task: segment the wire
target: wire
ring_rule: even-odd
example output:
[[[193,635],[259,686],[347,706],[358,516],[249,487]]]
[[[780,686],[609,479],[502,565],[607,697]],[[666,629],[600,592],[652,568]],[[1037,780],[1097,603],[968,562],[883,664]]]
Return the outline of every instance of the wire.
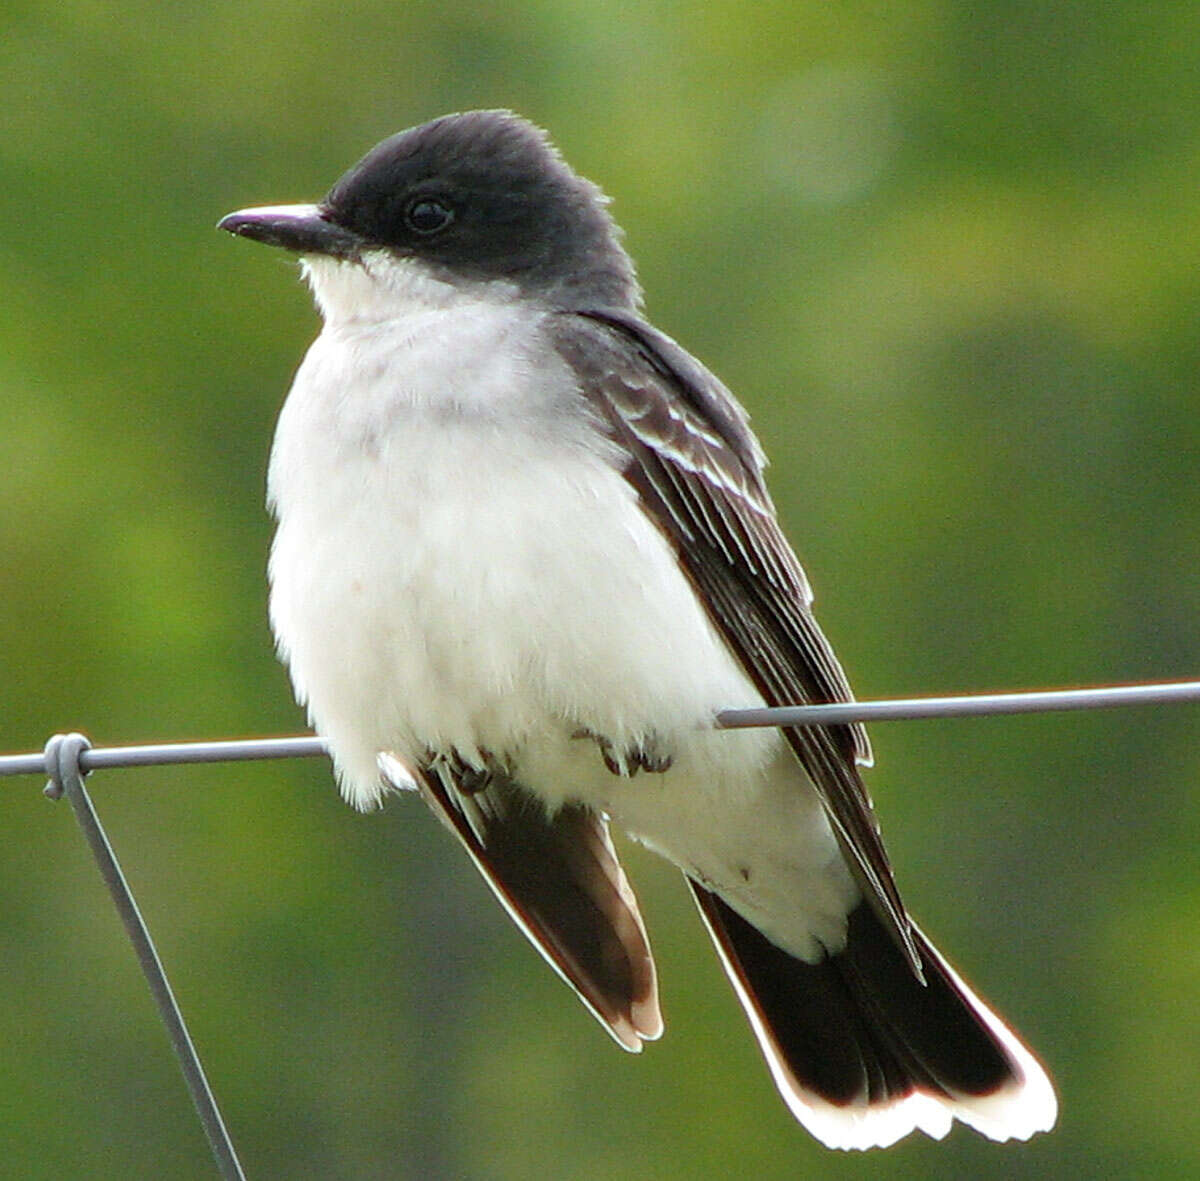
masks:
[[[830,725],[857,722],[1000,715],[1102,709],[1130,706],[1200,701],[1200,681],[996,694],[988,694],[722,711],[717,715],[717,726],[724,729],[775,726]]]
[[[80,754],[80,768],[85,772],[107,768],[263,760],[280,758],[311,757],[327,754],[327,748],[323,740],[315,737],[298,736],[281,738],[160,744],[86,749]],[[0,776],[26,774],[48,774],[43,754],[0,755]]]
[[[0,775],[43,774],[50,778],[45,792],[52,800],[67,796],[129,937],[178,1058],[220,1174],[227,1181],[244,1181],[244,1174],[201,1063],[148,930],[83,783],[83,775],[96,769],[255,760],[328,755],[326,743],[317,736],[92,748],[84,735],[72,734],[52,736],[42,752],[0,757]],[[810,705],[721,711],[714,720],[716,728],[829,725],[871,721],[1025,713],[1200,701],[1200,680],[1149,685]]]
[[[1200,680],[1063,690],[885,700],[720,711],[714,722],[721,729],[780,726],[834,725],[847,723],[1086,710],[1200,701]],[[230,741],[178,743],[86,749],[80,754],[79,765],[84,772],[106,768],[259,760],[326,755],[329,749],[319,737],[292,737]],[[48,773],[45,755],[41,752],[0,756],[0,776]]]
[[[50,780],[45,793],[55,799],[65,796],[70,803],[132,945],[176,1055],[219,1172],[224,1181],[245,1181],[245,1176],[193,1042],[148,929],[84,785],[80,765],[82,754],[88,749],[88,740],[78,733],[51,737],[43,754]]]

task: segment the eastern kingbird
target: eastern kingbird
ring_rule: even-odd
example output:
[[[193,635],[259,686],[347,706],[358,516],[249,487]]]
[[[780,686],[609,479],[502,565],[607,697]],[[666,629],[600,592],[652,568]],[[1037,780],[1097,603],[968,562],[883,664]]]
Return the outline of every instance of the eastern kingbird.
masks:
[[[509,914],[621,1046],[634,1051],[663,1032],[654,963],[637,902],[608,835],[610,821],[681,868],[786,1104],[818,1140],[837,1148],[884,1147],[917,1128],[941,1138],[956,1118],[994,1139],[1027,1138],[1056,1121],[1055,1091],[1035,1057],[949,966],[910,919],[899,896],[860,769],[871,757],[860,726],[716,731],[719,709],[850,700],[845,674],[812,614],[810,586],[778,523],[763,477],[765,458],[741,405],[696,359],[643,319],[636,273],[599,189],[572,171],[538,128],[506,111],[479,111],[443,117],[385,139],[342,177],[320,204],[246,209],[223,218],[221,229],[297,253],[324,320],[282,409],[269,466],[269,502],[279,523],[270,558],[271,623],[298,697],[330,747],[344,797],[366,810],[393,788],[414,788],[457,837]]]

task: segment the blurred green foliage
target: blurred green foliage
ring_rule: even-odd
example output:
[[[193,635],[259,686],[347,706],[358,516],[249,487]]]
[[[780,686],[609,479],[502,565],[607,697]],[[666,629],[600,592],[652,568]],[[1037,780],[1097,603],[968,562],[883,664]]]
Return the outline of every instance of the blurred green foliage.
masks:
[[[219,215],[248,204],[311,199],[384,134],[452,109],[508,105],[549,127],[570,160],[614,195],[657,322],[708,362],[748,404],[770,454],[779,508],[818,589],[821,618],[863,696],[1188,677],[1200,674],[1200,69],[1200,6],[1137,2],[847,4],[543,0],[525,5],[225,3],[35,1],[4,5],[0,32],[0,749],[26,750],[73,726],[104,742],[291,732],[303,727],[265,628],[263,471],[274,415],[316,321],[291,263],[212,232]],[[620,1055],[502,917],[464,858],[412,799],[365,818],[341,805],[324,764],[103,773],[92,788],[166,959],[251,1178],[1175,1178],[1200,1175],[1198,715],[1184,709],[877,727],[873,788],[909,904],[1044,1057],[1061,1086],[1061,1128],[1027,1145],[996,1147],[965,1131],[863,1157],[827,1153],[787,1117],[670,868],[629,850],[662,967],[669,1036],[637,1059]],[[208,1178],[212,1167],[148,997],[67,809],[46,805],[29,779],[0,789],[0,1162],[11,1178]]]

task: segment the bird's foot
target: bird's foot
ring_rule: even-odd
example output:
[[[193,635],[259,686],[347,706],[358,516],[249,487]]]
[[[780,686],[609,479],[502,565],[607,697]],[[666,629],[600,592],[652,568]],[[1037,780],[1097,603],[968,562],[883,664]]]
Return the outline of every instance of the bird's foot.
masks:
[[[571,737],[575,739],[586,739],[595,742],[599,749],[604,763],[609,772],[617,776],[631,778],[641,770],[657,774],[665,773],[672,765],[673,757],[661,749],[654,735],[648,736],[642,743],[630,746],[618,752],[611,740],[585,728],[575,731]]]
[[[463,794],[470,796],[485,791],[498,780],[507,780],[510,776],[508,761],[485,748],[479,748],[475,753],[478,757],[468,760],[456,748],[446,752],[428,752],[428,762],[432,768],[443,771]]]

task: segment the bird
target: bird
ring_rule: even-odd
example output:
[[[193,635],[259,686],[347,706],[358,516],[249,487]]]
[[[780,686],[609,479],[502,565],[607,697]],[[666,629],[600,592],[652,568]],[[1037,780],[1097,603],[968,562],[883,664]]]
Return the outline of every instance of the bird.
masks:
[[[781,528],[764,477],[766,457],[741,404],[707,368],[644,317],[641,287],[605,194],[571,168],[543,130],[508,110],[450,113],[387,137],[353,165],[318,203],[247,208],[222,218],[219,229],[296,254],[324,323],[296,373],[277,423],[268,469],[268,503],[277,523],[269,557],[270,623],[298,699],[330,750],[342,796],[365,811],[397,791],[416,791],[461,845],[511,918],[621,1047],[636,1052],[663,1032],[657,973],[642,913],[611,837],[611,825],[680,868],[782,1098],[799,1122],[831,1149],[883,1148],[917,1129],[941,1139],[956,1120],[995,1140],[1026,1139],[1056,1123],[1056,1092],[1040,1061],[934,948],[903,905],[861,770],[873,760],[861,725],[721,730],[713,722],[719,710],[853,700],[845,673],[813,615],[811,585]]]

